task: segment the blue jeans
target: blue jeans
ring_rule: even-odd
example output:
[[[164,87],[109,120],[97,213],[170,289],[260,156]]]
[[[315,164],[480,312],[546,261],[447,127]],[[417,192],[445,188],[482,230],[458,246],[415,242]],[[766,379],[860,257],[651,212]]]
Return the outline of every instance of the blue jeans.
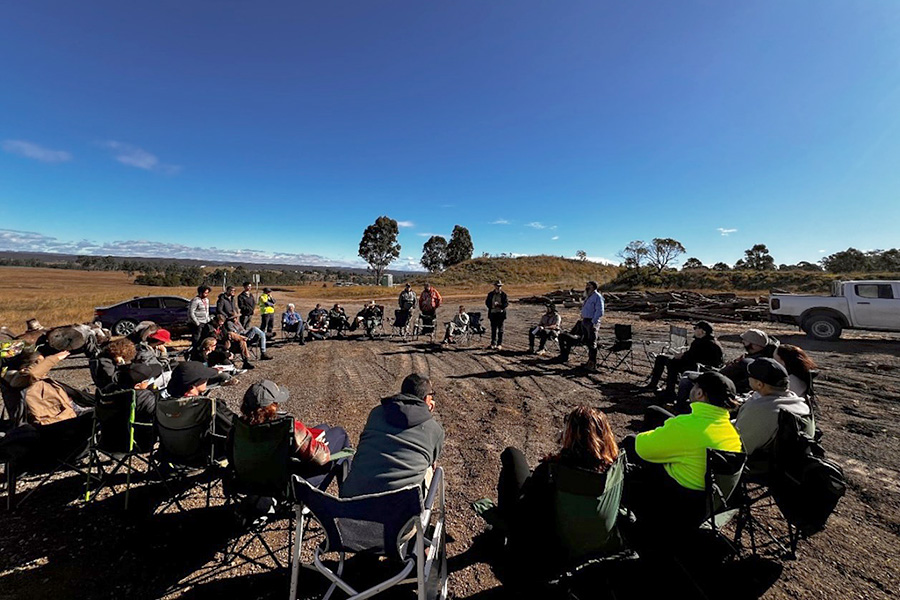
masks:
[[[263,354],[267,353],[266,352],[266,337],[262,330],[257,327],[252,327],[247,330],[246,336],[248,344],[249,343],[259,342],[260,349]]]

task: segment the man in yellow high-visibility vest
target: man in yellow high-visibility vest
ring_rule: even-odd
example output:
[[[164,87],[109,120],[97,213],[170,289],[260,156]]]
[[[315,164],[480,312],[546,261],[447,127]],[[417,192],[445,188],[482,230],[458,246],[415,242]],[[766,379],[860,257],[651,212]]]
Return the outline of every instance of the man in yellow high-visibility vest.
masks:
[[[275,306],[276,301],[271,294],[271,288],[266,287],[260,295],[257,302],[257,306],[261,315],[261,322],[260,329],[268,335],[273,334]]]

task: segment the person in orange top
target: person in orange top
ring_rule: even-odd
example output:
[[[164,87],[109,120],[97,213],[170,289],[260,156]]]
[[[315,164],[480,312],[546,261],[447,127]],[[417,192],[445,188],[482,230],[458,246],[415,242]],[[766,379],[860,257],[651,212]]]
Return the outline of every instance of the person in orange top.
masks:
[[[419,297],[419,307],[421,314],[432,317],[436,316],[436,312],[442,302],[442,298],[438,290],[429,283],[425,283],[423,291]]]

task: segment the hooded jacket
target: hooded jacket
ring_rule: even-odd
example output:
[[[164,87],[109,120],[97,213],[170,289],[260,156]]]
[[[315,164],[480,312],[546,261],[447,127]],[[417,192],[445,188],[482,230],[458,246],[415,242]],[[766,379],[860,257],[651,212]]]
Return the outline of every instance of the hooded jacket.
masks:
[[[341,489],[341,496],[349,497],[394,490],[410,485],[422,485],[426,471],[440,456],[444,440],[444,430],[434,419],[424,400],[412,395],[400,394],[383,400],[371,411],[360,439],[350,472]]]
[[[742,405],[737,414],[734,424],[739,433],[748,457],[755,460],[765,457],[778,431],[778,415],[781,410],[786,410],[798,417],[804,418],[808,425],[812,422],[809,407],[806,402],[791,391],[786,389],[769,395],[762,395],[756,392],[746,401]]]
[[[217,314],[222,314],[228,319],[236,315],[233,299],[233,297],[228,295],[224,292],[218,295],[216,306]]]

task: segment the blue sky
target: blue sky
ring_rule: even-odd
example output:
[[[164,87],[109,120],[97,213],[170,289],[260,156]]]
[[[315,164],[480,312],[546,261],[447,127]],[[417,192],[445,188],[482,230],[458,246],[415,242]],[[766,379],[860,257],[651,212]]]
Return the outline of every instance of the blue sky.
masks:
[[[895,0],[755,2],[602,0],[251,2],[235,1],[80,2],[31,0],[0,8],[0,249],[53,249],[103,253],[199,251],[242,256],[353,263],[362,229],[383,213],[401,221],[402,264],[416,264],[428,233],[448,235],[456,223],[470,228],[477,253],[587,255],[611,258],[631,240],[673,236],[704,262],[735,262],[754,243],[766,243],[778,263],[812,260],[849,246],[868,249],[900,246],[900,3]]]

